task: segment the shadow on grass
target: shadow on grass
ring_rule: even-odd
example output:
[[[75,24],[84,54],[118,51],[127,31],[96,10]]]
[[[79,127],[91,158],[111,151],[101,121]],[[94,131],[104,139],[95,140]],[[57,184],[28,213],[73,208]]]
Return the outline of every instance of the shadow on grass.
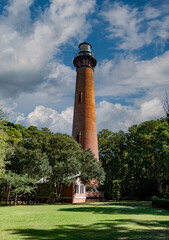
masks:
[[[86,206],[81,207],[80,205],[77,207],[73,207],[61,209],[58,211],[77,212],[90,212],[96,214],[117,214],[136,215],[150,214],[153,215],[161,215],[168,216],[169,214],[169,210],[157,208],[154,208],[152,207],[150,202],[112,202],[110,203],[104,203],[95,205],[91,204],[87,204]]]
[[[137,240],[135,239],[146,240],[150,239],[153,240],[169,240],[169,221],[136,221],[129,219],[124,220],[108,221],[104,221],[100,223],[86,226],[79,225],[75,225],[57,226],[53,229],[20,229],[8,230],[12,234],[18,235],[18,237],[24,237],[21,239],[42,240],[100,240],[112,240],[110,239],[116,240],[120,239],[131,240]],[[127,226],[131,226],[131,224],[135,226],[135,229],[127,228]]]

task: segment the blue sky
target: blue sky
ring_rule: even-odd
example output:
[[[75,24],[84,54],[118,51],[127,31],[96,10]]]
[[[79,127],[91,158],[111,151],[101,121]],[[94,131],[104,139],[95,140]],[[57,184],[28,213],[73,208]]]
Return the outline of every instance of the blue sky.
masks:
[[[78,44],[84,41],[91,43],[93,52],[98,62],[94,72],[96,104],[96,110],[98,131],[104,128],[114,131],[125,130],[133,124],[138,124],[144,121],[164,117],[164,112],[162,106],[166,91],[169,90],[169,0],[162,0],[136,0],[111,1],[91,0],[17,0],[1,0],[0,6],[0,100],[2,108],[7,112],[11,121],[27,126],[32,125],[49,128],[53,131],[71,134],[73,111],[76,72],[72,62],[78,51]]]

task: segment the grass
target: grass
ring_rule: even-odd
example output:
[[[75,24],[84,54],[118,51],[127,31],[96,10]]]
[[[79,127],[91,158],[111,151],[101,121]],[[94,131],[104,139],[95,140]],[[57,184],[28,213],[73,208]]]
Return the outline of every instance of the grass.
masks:
[[[144,240],[148,239],[157,240],[169,240],[169,211],[162,209],[152,208],[150,202],[109,202],[105,203],[97,203],[70,205],[72,204],[53,205],[15,206],[0,207],[0,240],[16,239],[14,240],[23,239],[48,240],[112,240],[120,239],[124,240],[128,239],[132,240],[137,239]]]

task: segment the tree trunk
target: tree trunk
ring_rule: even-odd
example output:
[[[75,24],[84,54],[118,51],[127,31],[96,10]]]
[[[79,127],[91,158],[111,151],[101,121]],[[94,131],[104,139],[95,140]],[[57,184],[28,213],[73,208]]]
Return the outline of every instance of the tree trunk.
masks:
[[[10,196],[10,186],[7,185],[6,196],[6,206],[8,204]]]
[[[61,194],[63,186],[64,185],[58,183],[54,186],[56,186],[55,190],[56,196],[56,202],[59,202],[61,197]]]
[[[17,203],[17,194],[15,194],[14,204],[16,207]]]

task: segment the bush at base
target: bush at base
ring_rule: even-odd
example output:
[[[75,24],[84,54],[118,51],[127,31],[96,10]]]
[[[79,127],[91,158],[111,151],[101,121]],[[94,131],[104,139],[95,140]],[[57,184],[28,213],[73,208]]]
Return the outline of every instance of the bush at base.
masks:
[[[169,209],[169,199],[161,198],[153,197],[152,202],[152,206],[156,207]]]

